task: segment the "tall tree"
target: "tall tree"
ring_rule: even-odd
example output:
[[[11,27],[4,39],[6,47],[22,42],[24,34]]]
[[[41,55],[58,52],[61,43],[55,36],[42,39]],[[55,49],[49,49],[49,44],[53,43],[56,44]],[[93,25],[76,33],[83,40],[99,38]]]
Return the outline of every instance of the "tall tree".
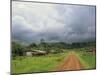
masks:
[[[24,52],[24,48],[21,44],[13,42],[12,43],[12,55],[15,56],[22,56]]]

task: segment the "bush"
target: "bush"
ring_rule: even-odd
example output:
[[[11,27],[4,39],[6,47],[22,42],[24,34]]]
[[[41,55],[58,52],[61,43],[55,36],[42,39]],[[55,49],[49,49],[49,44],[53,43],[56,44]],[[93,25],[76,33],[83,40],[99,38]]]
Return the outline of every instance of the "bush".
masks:
[[[23,56],[24,52],[24,47],[18,43],[13,42],[12,45],[12,55],[13,57],[18,56]]]

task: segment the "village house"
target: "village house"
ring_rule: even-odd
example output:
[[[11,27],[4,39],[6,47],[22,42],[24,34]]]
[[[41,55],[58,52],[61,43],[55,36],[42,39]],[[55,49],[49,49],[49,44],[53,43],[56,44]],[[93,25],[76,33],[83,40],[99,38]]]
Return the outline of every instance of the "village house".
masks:
[[[88,51],[86,51],[86,52],[94,54],[96,54],[96,49],[92,49]]]
[[[48,53],[46,51],[36,50],[28,50],[25,52],[26,56],[37,56],[46,55]]]

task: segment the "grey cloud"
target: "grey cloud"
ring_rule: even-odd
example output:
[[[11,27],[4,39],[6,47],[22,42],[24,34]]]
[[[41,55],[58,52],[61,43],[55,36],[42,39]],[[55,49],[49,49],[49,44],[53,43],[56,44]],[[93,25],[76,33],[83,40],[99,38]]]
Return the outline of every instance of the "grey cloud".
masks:
[[[30,11],[30,7],[25,8],[22,10],[16,7],[13,7],[13,9],[17,9],[12,11],[14,15],[12,17],[12,35],[14,40],[17,40],[21,42],[30,43],[35,42],[39,42],[41,38],[43,38],[47,41],[52,42],[58,41],[69,42],[73,42],[86,41],[92,39],[90,40],[95,40],[95,13],[95,7],[93,6],[86,6],[70,5],[62,5],[54,4],[56,5],[50,4],[54,6],[52,6],[52,11],[51,9],[46,12],[46,14],[42,15],[41,16],[38,12],[37,14],[31,13],[35,11]],[[23,18],[24,19],[17,18],[19,19],[14,19],[16,15],[17,15]],[[46,9],[47,7],[44,8],[40,7],[40,9]],[[31,7],[34,10],[35,8],[36,7]],[[32,3],[33,5],[35,4],[33,3]],[[37,15],[39,14],[40,16]],[[19,11],[20,10],[22,11]],[[22,14],[23,13],[25,14]]]

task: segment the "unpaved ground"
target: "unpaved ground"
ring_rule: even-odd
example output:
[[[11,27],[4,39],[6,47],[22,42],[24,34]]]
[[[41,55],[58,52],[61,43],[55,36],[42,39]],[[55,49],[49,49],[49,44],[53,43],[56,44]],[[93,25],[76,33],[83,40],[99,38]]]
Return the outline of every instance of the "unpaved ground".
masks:
[[[71,52],[69,55],[62,64],[57,67],[57,71],[68,70],[79,70],[83,67],[82,66],[79,60],[76,56],[74,52]]]

